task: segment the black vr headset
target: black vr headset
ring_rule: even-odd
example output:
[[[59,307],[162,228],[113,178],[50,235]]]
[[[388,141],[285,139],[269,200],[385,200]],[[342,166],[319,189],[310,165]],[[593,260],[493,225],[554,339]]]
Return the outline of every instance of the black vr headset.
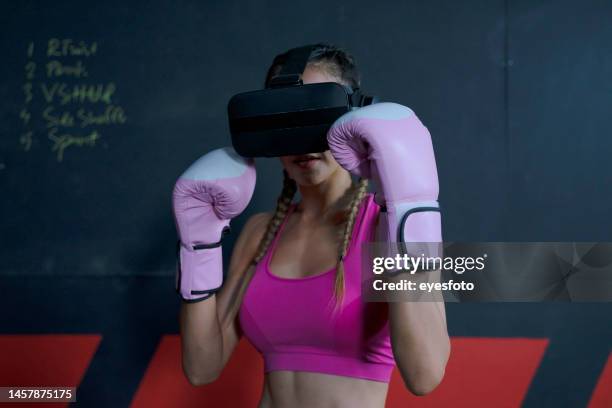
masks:
[[[230,99],[228,106],[229,125],[233,146],[237,153],[244,157],[273,157],[322,152],[329,149],[326,136],[328,130],[335,120],[345,113],[357,107],[365,106],[377,102],[375,98],[361,94],[359,90],[333,82],[308,84],[304,85],[300,77],[315,46],[306,46],[291,50],[279,74],[272,78],[267,89],[237,94]]]

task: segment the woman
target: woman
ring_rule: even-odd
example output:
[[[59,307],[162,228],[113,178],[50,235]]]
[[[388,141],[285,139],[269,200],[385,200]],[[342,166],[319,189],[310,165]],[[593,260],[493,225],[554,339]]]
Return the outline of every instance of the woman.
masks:
[[[229,150],[220,150],[205,156],[193,165],[178,181],[174,193],[174,206],[181,243],[180,264],[177,286],[184,299],[180,318],[184,372],[193,385],[207,384],[217,379],[243,333],[263,353],[265,364],[265,380],[260,407],[383,407],[392,370],[397,365],[406,386],[416,395],[428,394],[441,381],[450,350],[443,304],[436,302],[410,302],[368,303],[361,298],[360,255],[361,243],[369,241],[382,228],[380,203],[384,203],[385,188],[375,196],[367,193],[368,182],[365,176],[354,183],[349,172],[338,163],[330,152],[280,157],[284,172],[284,184],[275,212],[254,215],[248,220],[235,245],[226,279],[222,282],[220,237],[231,219],[242,211],[250,199],[254,186],[254,171],[250,163],[244,164]],[[359,87],[359,74],[350,55],[331,45],[318,44],[302,75],[303,83],[338,82],[355,88]],[[270,66],[266,83],[281,70],[282,54]],[[346,147],[341,136],[335,142],[341,150]],[[301,197],[300,202],[292,203],[297,190]]]

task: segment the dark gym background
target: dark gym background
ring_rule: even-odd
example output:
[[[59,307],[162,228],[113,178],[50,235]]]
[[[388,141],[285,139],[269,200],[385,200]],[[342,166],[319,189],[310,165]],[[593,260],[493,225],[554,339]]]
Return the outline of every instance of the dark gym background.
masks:
[[[80,383],[77,404],[90,407],[129,406],[163,334],[178,334],[177,316],[179,303],[173,288],[175,233],[169,201],[175,178],[199,155],[230,143],[225,108],[232,94],[261,87],[267,67],[276,54],[294,46],[321,41],[339,44],[353,53],[362,72],[362,88],[385,99],[412,107],[432,133],[440,180],[445,241],[612,241],[612,3],[605,1],[350,1],[275,2],[271,1],[154,1],[143,2],[7,1],[0,6],[0,212],[0,335],[82,333],[102,336]],[[455,337],[546,338],[549,343],[522,402],[523,407],[587,407],[603,372],[612,345],[612,304],[448,304],[449,331]],[[124,110],[126,123],[87,127],[57,125],[58,133],[86,137],[94,128],[100,134],[94,145],[68,146],[59,161],[42,111],[53,105],[56,114],[81,108],[103,113],[105,103],[47,102],[41,87],[61,83],[115,85],[111,104]],[[281,186],[280,164],[274,159],[257,160],[258,183],[250,207],[232,225],[234,231],[224,248],[226,259],[245,220],[255,212],[271,210]],[[94,56],[52,56],[46,54],[51,39],[98,44]],[[82,59],[88,77],[48,76],[45,67],[52,59],[72,66]],[[23,369],[0,361],[0,369],[12,373]],[[598,388],[610,398],[610,378]],[[24,86],[32,84],[32,100],[26,103]]]

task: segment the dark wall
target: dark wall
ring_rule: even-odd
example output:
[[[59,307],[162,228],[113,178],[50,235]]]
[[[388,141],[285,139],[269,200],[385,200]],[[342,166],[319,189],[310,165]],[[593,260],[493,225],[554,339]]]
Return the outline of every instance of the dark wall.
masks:
[[[0,305],[19,301],[23,309],[1,317],[2,332],[96,331],[105,333],[106,360],[95,363],[96,377],[86,377],[91,390],[122,365],[111,358],[124,358],[136,337],[149,345],[138,350],[147,354],[161,333],[178,330],[174,319],[178,305],[171,287],[176,239],[169,198],[175,178],[194,160],[211,149],[230,144],[225,109],[231,94],[260,87],[268,65],[277,53],[308,42],[327,41],[344,46],[354,54],[363,73],[363,88],[383,99],[409,105],[432,132],[440,179],[445,241],[610,241],[612,222],[611,110],[612,102],[612,3],[605,1],[436,1],[421,2],[317,1],[305,3],[256,1],[98,2],[4,2],[0,8],[0,183],[2,187],[0,237],[0,277],[4,291]],[[498,318],[489,317],[477,328],[472,322],[483,310],[453,306],[449,317],[451,335],[547,336],[554,340],[527,398],[526,406],[540,406],[551,398],[561,406],[585,406],[612,342],[608,304],[592,309],[528,306],[532,322],[508,326],[505,322],[517,313],[514,305],[497,305]],[[238,231],[250,214],[271,209],[282,184],[278,160],[266,159],[257,161],[258,183],[250,208],[232,224]],[[97,286],[109,292],[97,295],[114,305],[90,320],[80,315],[65,321],[62,317]],[[156,295],[156,305],[172,312],[146,325],[146,336],[132,323],[147,315],[146,299],[127,297],[143,279]],[[62,94],[48,94],[64,83],[64,91],[85,85],[100,85],[107,91],[106,100],[61,102]],[[56,56],[61,50],[48,44],[54,39],[84,42],[91,56]],[[573,380],[572,343],[591,351],[580,381]],[[48,63],[76,66],[82,60],[81,77],[46,72]],[[80,109],[112,123],[81,126]],[[76,118],[65,126],[52,123],[50,117],[67,111]],[[46,293],[44,308],[55,317],[42,324],[36,317]],[[142,372],[145,356],[123,372]],[[559,384],[574,384],[556,397],[550,397]],[[589,324],[589,338],[577,332],[581,324]],[[224,250],[228,258],[235,233]],[[569,367],[560,363],[560,358],[569,359]],[[113,344],[122,351],[112,356]],[[122,306],[132,312],[121,316]]]

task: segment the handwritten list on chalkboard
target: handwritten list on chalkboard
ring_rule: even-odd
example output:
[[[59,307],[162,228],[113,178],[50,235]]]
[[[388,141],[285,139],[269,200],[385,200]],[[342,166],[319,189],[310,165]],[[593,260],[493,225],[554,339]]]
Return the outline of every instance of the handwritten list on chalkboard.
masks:
[[[89,70],[100,51],[98,43],[54,38],[42,44],[30,42],[26,50],[27,60],[24,67],[23,100],[23,107],[19,115],[23,125],[23,129],[18,141],[24,152],[30,151],[37,140],[36,145],[47,145],[59,163],[63,161],[67,154],[79,148],[94,148],[103,137],[105,129],[111,126],[118,126],[127,123],[127,116],[123,107],[116,103],[117,87],[113,81],[101,82],[95,80],[95,72]],[[40,127],[33,126],[34,121],[42,121],[44,131],[39,131]]]

